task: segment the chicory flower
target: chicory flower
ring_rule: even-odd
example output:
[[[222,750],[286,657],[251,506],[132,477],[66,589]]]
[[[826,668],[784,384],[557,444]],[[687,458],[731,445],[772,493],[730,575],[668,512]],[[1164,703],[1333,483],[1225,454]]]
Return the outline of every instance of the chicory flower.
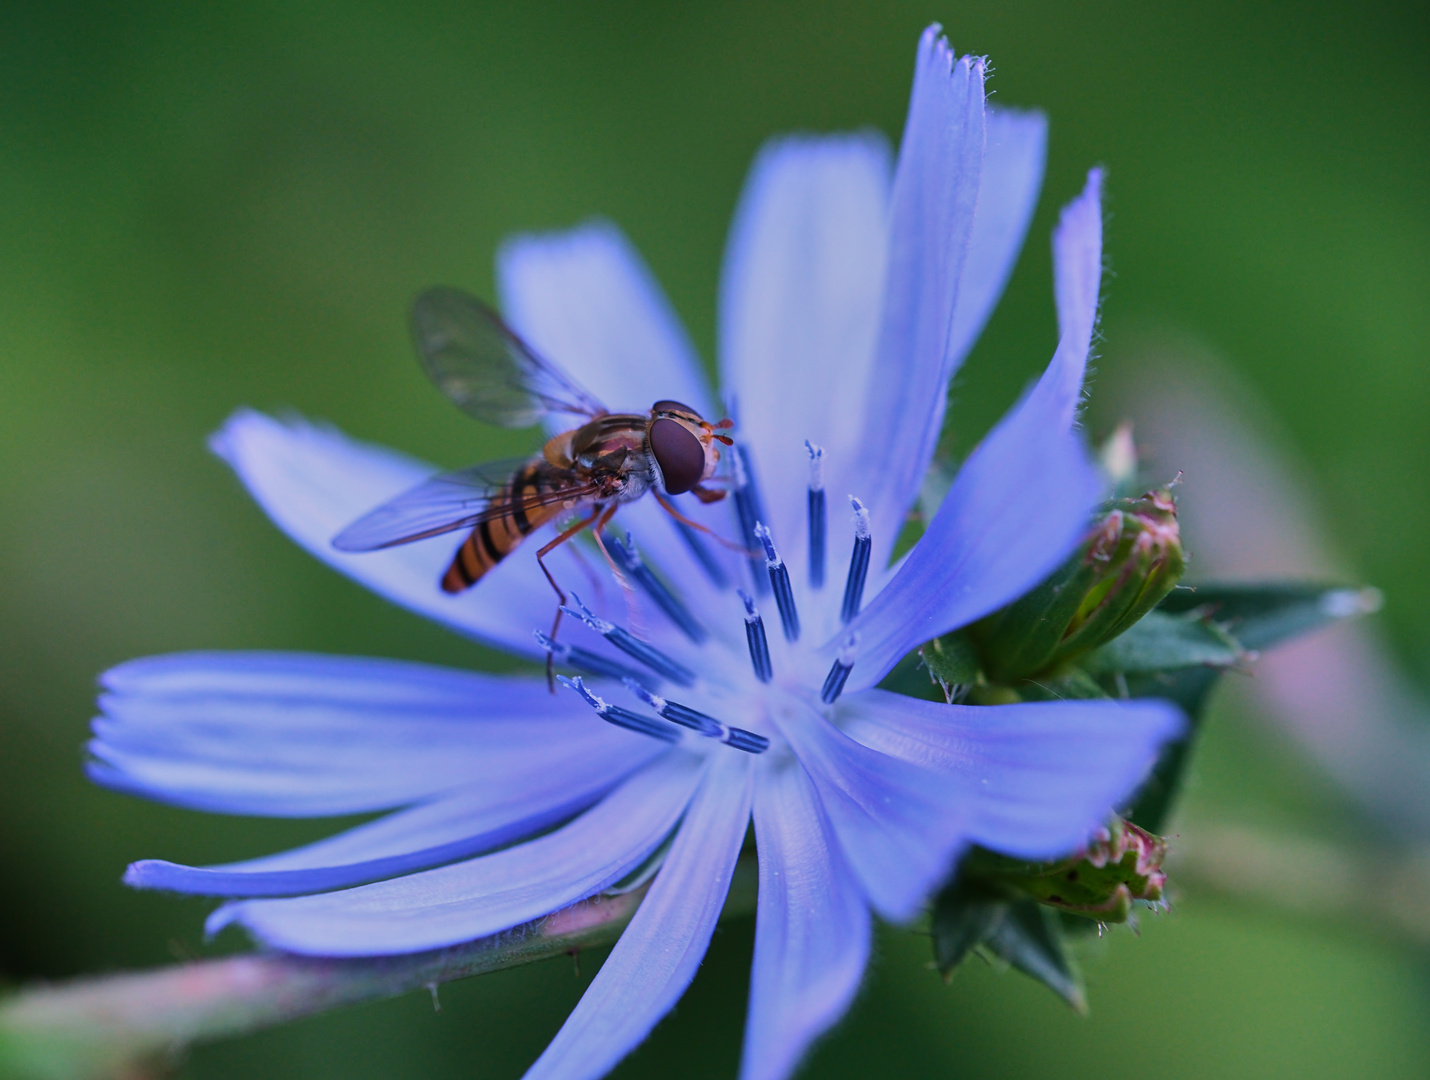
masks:
[[[740,202],[722,281],[720,365],[725,394],[738,419],[737,516],[721,505],[703,510],[712,528],[766,553],[753,563],[702,541],[644,500],[621,511],[627,576],[642,588],[639,635],[631,637],[622,588],[568,544],[549,563],[581,602],[558,643],[533,632],[550,622],[552,595],[526,550],[505,560],[469,593],[450,597],[436,586],[453,546],[441,538],[365,555],[337,552],[329,540],[350,521],[431,474],[430,467],[310,423],[239,411],[212,443],[276,523],[317,557],[387,597],[481,640],[588,672],[554,696],[540,677],[503,677],[387,661],[286,654],[189,654],[135,661],[107,673],[89,770],[99,784],[213,812],[300,816],[392,810],[387,816],[294,851],[225,866],[189,867],[150,860],[129,867],[130,885],[226,897],[208,928],[237,923],[269,947],[322,956],[377,956],[442,947],[533,921],[659,863],[650,891],[581,1001],[528,1077],[597,1078],[637,1045],[683,993],[706,951],[752,816],[760,869],[755,953],[742,1076],[784,1078],[854,997],[869,955],[872,914],[909,921],[971,843],[1034,860],[1074,851],[1143,777],[1160,744],[1180,731],[1180,714],[1160,702],[1056,702],[973,708],[929,703],[876,688],[897,661],[920,643],[983,617],[1025,593],[1073,550],[1104,487],[1073,425],[1097,310],[1101,252],[1099,173],[1064,213],[1054,239],[1060,345],[1044,376],[968,458],[917,546],[892,561],[895,540],[932,458],[949,381],[990,313],[1020,248],[1040,186],[1046,129],[1040,116],[985,107],[983,61],[955,57],[935,27],[923,35],[897,169],[875,135],[780,139],[761,152]],[[638,257],[610,225],[511,242],[498,260],[505,312],[517,330],[611,405],[639,409],[672,398],[718,416],[691,345]]]

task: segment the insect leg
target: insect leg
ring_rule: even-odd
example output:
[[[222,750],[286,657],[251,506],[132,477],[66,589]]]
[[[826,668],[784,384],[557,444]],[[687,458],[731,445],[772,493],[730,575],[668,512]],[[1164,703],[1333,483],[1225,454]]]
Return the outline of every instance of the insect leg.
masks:
[[[598,573],[598,569],[579,544],[572,544],[567,549],[585,577],[590,591],[593,595],[603,596],[607,585],[606,579]]]
[[[728,492],[725,488],[709,486],[700,483],[690,490],[702,504],[709,504],[723,500],[727,496]]]
[[[593,536],[597,545],[606,559],[616,580],[623,589],[626,603],[628,619],[633,628],[639,626],[639,616],[635,601],[635,591],[621,569],[613,559],[605,545],[603,535],[604,529],[615,513],[619,504],[612,504],[593,526]]]
[[[603,537],[603,530],[609,522],[618,508],[618,504],[613,504],[603,512],[593,526],[593,537],[617,580],[629,591],[630,587],[623,573],[606,548]]]
[[[678,521],[694,529],[709,535],[723,546],[747,557],[763,557],[763,551],[753,551],[726,539],[707,527],[684,516],[662,495],[652,492],[653,496],[664,510]]]
[[[565,529],[537,551],[536,558],[543,573],[560,600],[553,622],[551,638],[555,641],[562,616],[561,607],[567,603],[567,596],[557,583],[544,561],[544,557],[557,547],[571,539],[602,516],[607,509],[599,504],[588,516]],[[554,663],[554,654],[548,651],[547,660],[547,678],[549,691],[555,694]]]

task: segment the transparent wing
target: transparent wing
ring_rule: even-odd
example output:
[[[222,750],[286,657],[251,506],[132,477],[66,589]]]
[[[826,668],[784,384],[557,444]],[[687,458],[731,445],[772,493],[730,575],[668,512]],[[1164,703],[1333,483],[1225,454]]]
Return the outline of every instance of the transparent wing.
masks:
[[[438,287],[418,295],[412,310],[413,335],[425,371],[446,397],[466,413],[482,421],[507,427],[530,427],[552,411],[589,418],[608,412],[603,405],[559,368],[535,354],[486,303],[456,288]]]
[[[536,508],[577,501],[594,496],[599,488],[562,471],[551,469],[547,479],[557,483],[538,489],[527,488],[516,507],[507,498],[492,502],[505,491],[515,473],[530,461],[528,457],[493,462],[434,476],[361,517],[335,536],[331,544],[340,551],[361,552],[383,549],[478,525],[483,521],[511,514],[517,507],[528,512]]]

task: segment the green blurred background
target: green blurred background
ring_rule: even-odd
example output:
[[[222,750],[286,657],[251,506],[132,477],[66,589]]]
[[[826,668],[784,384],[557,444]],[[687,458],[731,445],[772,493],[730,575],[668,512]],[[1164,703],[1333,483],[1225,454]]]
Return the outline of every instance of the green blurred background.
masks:
[[[1024,258],[958,389],[956,441],[966,447],[1047,360],[1055,339],[1047,233],[1092,163],[1110,168],[1109,279],[1098,390],[1125,377],[1132,338],[1185,334],[1220,354],[1267,406],[1321,490],[1335,546],[1388,600],[1381,622],[1403,667],[1430,684],[1430,128],[1430,35],[1423,3],[898,3],[714,4],[12,4],[0,11],[0,953],[0,979],[13,983],[201,956],[203,902],[127,892],[117,878],[134,857],[226,862],[324,834],[330,823],[256,822],[171,810],[89,788],[78,771],[96,672],[134,655],[197,648],[287,648],[395,656],[491,668],[509,663],[365,594],[284,542],[204,448],[204,438],[235,405],[297,409],[452,467],[519,448],[452,411],[416,372],[404,328],[409,296],[442,281],[492,293],[491,254],[503,235],[608,215],[625,228],[652,264],[707,358],[713,354],[715,285],[727,223],[750,157],[771,133],[873,126],[898,137],[920,28],[938,18],[957,48],[993,58],[995,101],[1045,108],[1052,130],[1046,189]],[[1171,915],[1094,943],[1088,969],[1094,1016],[1079,1021],[1042,988],[975,963],[947,987],[926,968],[927,941],[905,931],[882,931],[871,976],[849,1018],[818,1048],[806,1076],[1423,1076],[1430,1068],[1430,971],[1425,955],[1346,926],[1330,927],[1190,890]],[[517,1077],[554,1032],[595,968],[575,978],[569,963],[543,964],[444,988],[440,1015],[422,994],[191,1052],[182,1077]],[[735,1075],[753,933],[746,921],[723,927],[690,994],[617,1076]],[[1339,797],[1288,744],[1222,702],[1197,762],[1195,806],[1261,806],[1310,820],[1336,816]],[[1118,418],[1093,408],[1094,435]]]

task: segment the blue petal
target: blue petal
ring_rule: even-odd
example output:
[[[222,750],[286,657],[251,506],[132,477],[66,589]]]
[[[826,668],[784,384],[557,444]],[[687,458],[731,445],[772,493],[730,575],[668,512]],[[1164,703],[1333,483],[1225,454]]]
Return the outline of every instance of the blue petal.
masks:
[[[1071,425],[1075,418],[1096,323],[1102,266],[1101,169],[1092,169],[1082,194],[1063,210],[1053,240],[1055,287],[1060,339],[1054,357],[1032,395],[1048,399],[1037,407],[1049,415],[1057,415],[1063,428]]]
[[[1079,441],[1071,432],[1096,318],[1101,262],[1100,170],[1092,170],[1084,193],[1065,209],[1055,236],[1055,273],[1062,340],[1042,378],[969,457],[921,541],[852,626],[863,638],[849,689],[871,687],[912,647],[982,617],[1022,594],[1053,570],[1075,545],[1102,490],[1102,482]]]
[[[642,1041],[685,991],[706,951],[727,893],[749,820],[751,797],[751,759],[740,754],[715,754],[705,782],[694,799],[658,875],[631,922],[576,1007],[550,1045],[525,1076],[525,1080],[592,1080],[603,1076]]]
[[[951,367],[956,372],[981,332],[1004,289],[1022,247],[1042,185],[1048,127],[1042,114],[989,106],[986,113],[986,142],[979,198],[952,320],[948,350]]]
[[[386,449],[349,439],[334,429],[296,418],[280,421],[250,410],[238,410],[212,438],[212,449],[231,466],[274,523],[310,553],[386,598],[479,639],[520,654],[537,655],[531,631],[550,626],[557,602],[534,557],[524,550],[505,559],[474,588],[455,597],[442,592],[437,583],[463,538],[458,533],[376,552],[346,553],[332,548],[331,538],[360,516],[429,477],[436,469]],[[559,580],[587,580],[582,566],[564,546],[547,560]],[[549,526],[527,539],[533,551],[550,531]],[[611,611],[621,611],[619,589],[610,588]],[[587,601],[597,608],[602,599],[593,595]]]
[[[841,698],[839,717],[846,730],[863,744],[939,772],[943,784],[965,802],[969,810],[966,839],[1011,855],[1035,859],[1058,857],[1078,848],[1144,780],[1161,746],[1184,731],[1185,719],[1171,703],[1152,700],[1031,703],[989,707],[947,706],[877,690]]]
[[[550,695],[542,681],[450,671],[418,664],[294,654],[196,653],[136,660],[103,676],[102,715],[95,723],[91,777],[106,786],[192,808],[231,813],[301,816],[362,812],[408,804],[472,784],[486,784],[494,801],[522,796],[531,777],[548,773],[582,775],[587,761],[634,767],[650,752],[647,741],[599,722],[572,695]]]
[[[861,636],[849,691],[875,685],[902,656],[925,641],[976,620],[1021,595],[1049,574],[1076,547],[1104,485],[1077,436],[1060,423],[1064,400],[1035,388],[985,439],[964,464],[927,531],[886,585],[849,627]],[[844,635],[829,642],[828,655],[836,651]]]
[[[921,38],[912,96],[892,192],[883,314],[872,377],[865,385],[866,402],[861,445],[864,450],[852,492],[870,504],[874,530],[873,566],[884,566],[907,512],[917,494],[937,439],[954,360],[950,353],[952,321],[979,196],[984,149],[984,62],[968,56],[958,60],[933,26]]]
[[[1096,319],[1102,269],[1101,168],[1089,172],[1084,192],[1063,210],[1054,236],[1055,290],[1060,336],[1072,340],[1074,356],[1089,350]]]
[[[533,770],[519,784],[481,783],[346,831],[319,842],[273,856],[220,866],[191,867],[158,860],[143,860],[128,867],[124,879],[129,886],[228,897],[296,895],[347,887],[466,859],[552,827],[595,803],[631,771],[665,749],[657,742],[642,739],[643,745],[566,761],[558,767]],[[644,754],[625,752],[648,748]]]
[[[915,916],[926,897],[948,875],[954,858],[968,841],[974,808],[968,792],[950,786],[945,776],[925,766],[880,752],[850,738],[811,709],[782,714],[779,724],[811,778],[849,866],[871,905],[889,920],[906,921]]]
[[[824,447],[826,487],[838,501],[854,488],[855,466],[867,451],[861,443],[866,397],[878,334],[888,211],[889,149],[880,135],[861,134],[820,138],[802,136],[771,141],[762,149],[747,180],[731,230],[721,281],[720,358],[723,385],[737,407],[737,437],[753,450],[760,488],[781,553],[791,566],[806,566],[805,494],[810,474],[804,439]]]
[[[636,868],[656,849],[679,820],[704,771],[701,760],[684,753],[670,753],[642,769],[591,809],[560,829],[513,847],[463,862],[351,889],[289,899],[240,901],[220,908],[208,921],[210,932],[237,921],[267,945],[302,954],[337,956],[385,955],[425,950],[485,936],[540,917],[610,886]]]
[[[505,243],[498,254],[497,270],[504,313],[514,328],[544,357],[562,367],[612,410],[645,413],[657,399],[682,400],[710,418],[713,405],[698,358],[673,310],[638,254],[616,227],[606,222],[595,222],[565,232],[518,237]]]
[[[809,777],[796,762],[773,764],[757,778],[754,813],[760,868],[755,950],[740,1080],[783,1080],[793,1072],[810,1043],[842,1017],[856,993],[869,956],[870,914],[841,852]]]

